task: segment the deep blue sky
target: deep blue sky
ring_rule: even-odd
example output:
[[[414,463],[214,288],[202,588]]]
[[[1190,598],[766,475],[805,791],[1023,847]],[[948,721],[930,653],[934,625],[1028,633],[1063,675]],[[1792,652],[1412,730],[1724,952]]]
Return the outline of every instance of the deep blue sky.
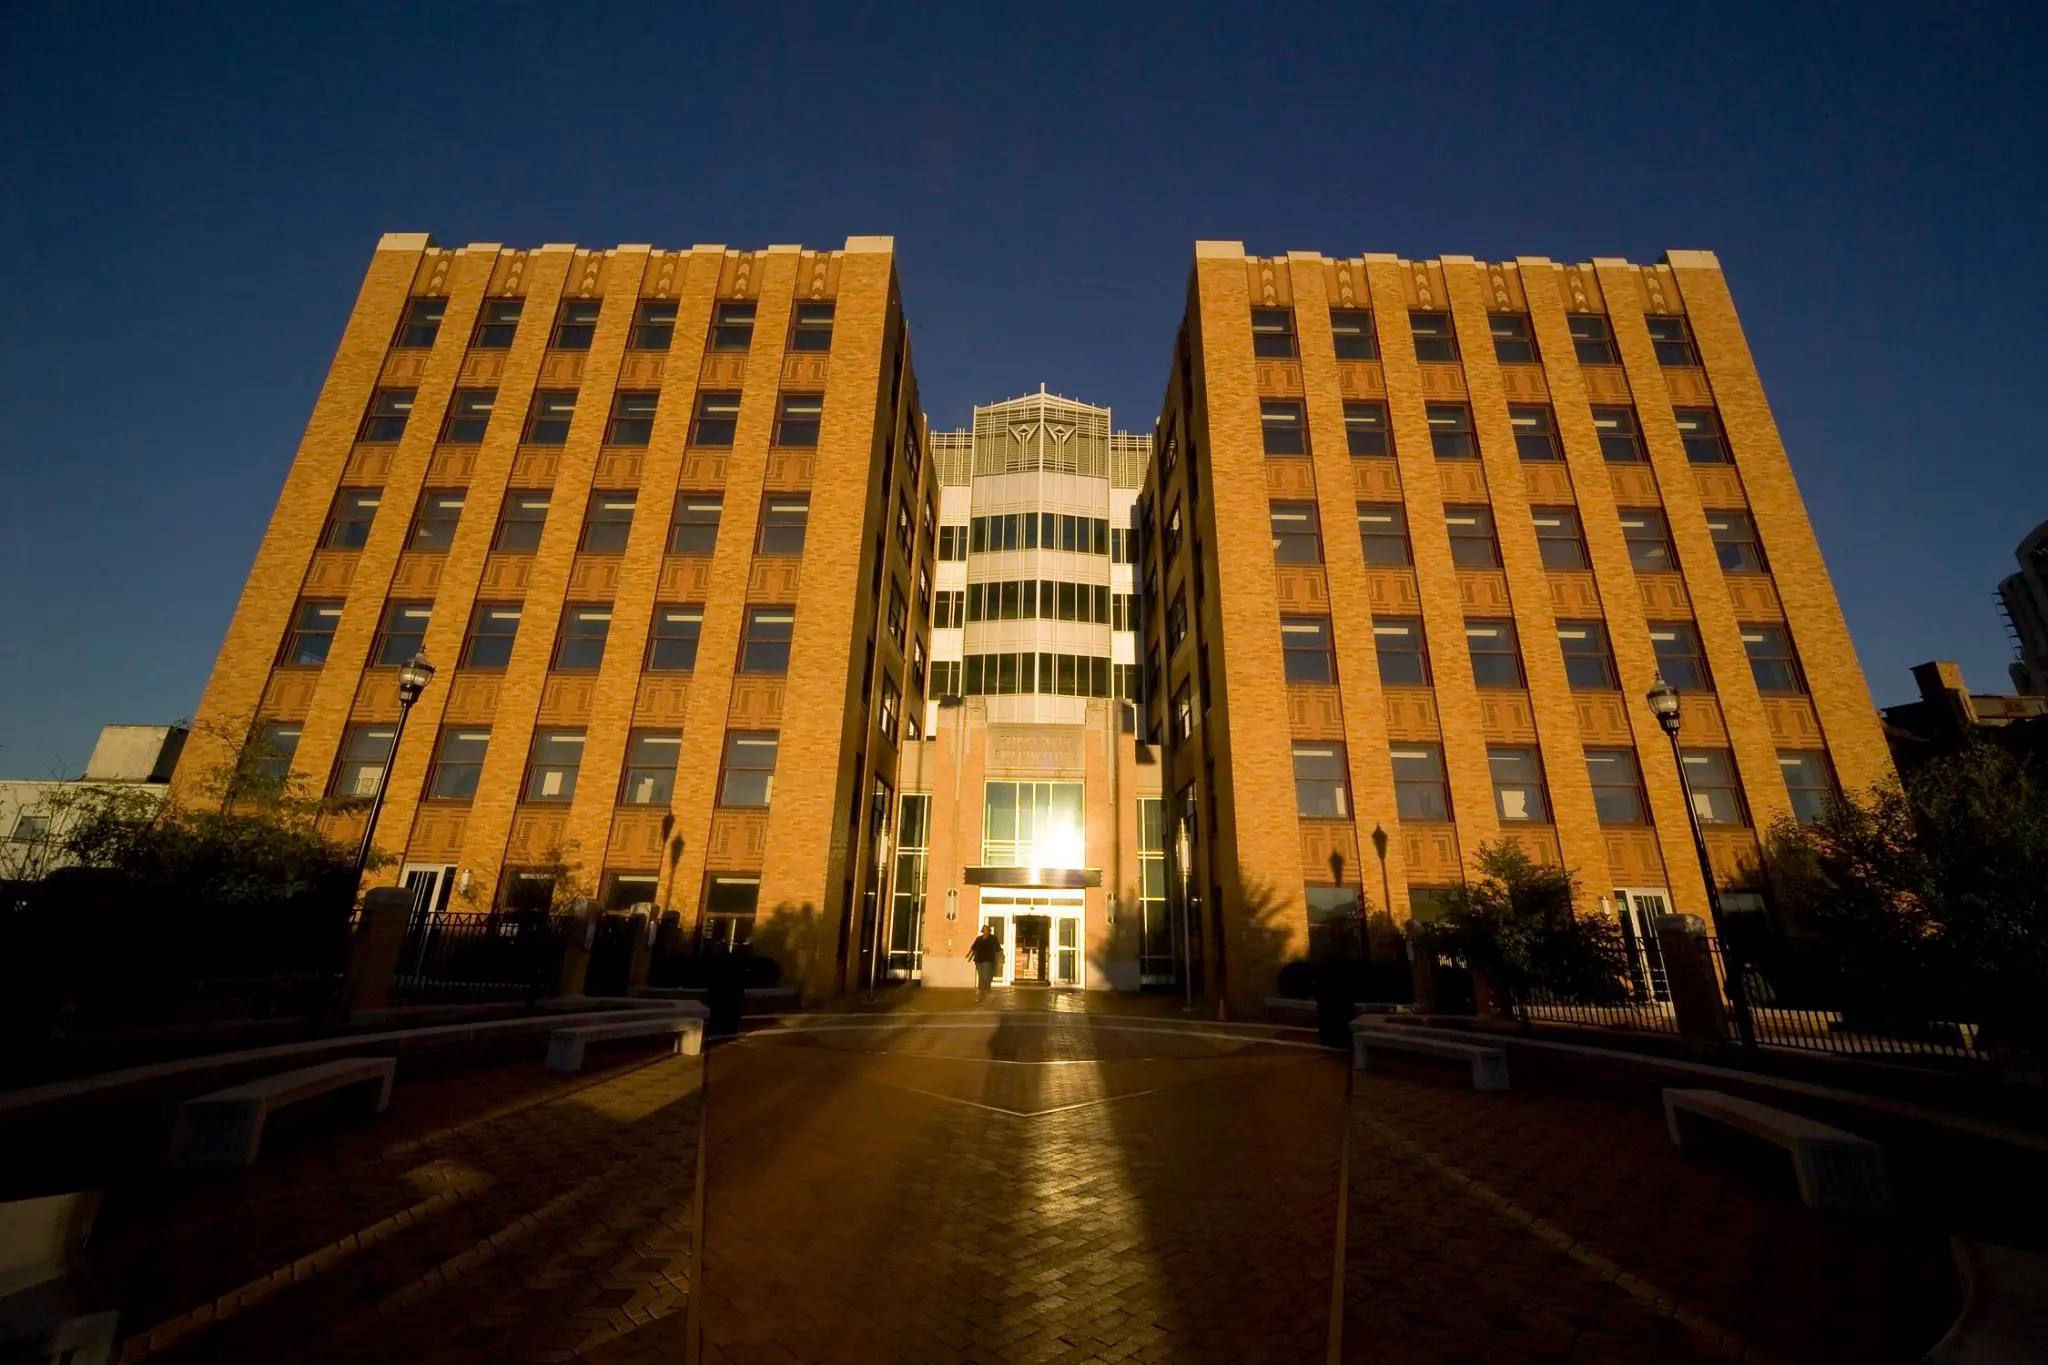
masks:
[[[76,772],[102,722],[166,722],[192,712],[374,242],[383,230],[428,230],[439,242],[837,245],[852,232],[897,237],[926,405],[937,423],[1038,385],[1117,408],[1121,426],[1146,429],[1161,389],[1193,240],[1242,238],[1252,250],[1655,258],[1668,246],[1716,249],[1729,276],[1877,700],[1909,698],[1911,663],[1953,656],[1978,690],[2004,690],[2007,649],[1990,596],[2022,534],[2048,515],[2048,451],[2039,409],[2048,331],[2042,6],[1575,5],[1379,14],[1360,4],[1059,11],[1050,6],[778,5],[759,23],[742,6],[522,5],[49,6],[14,1],[0,18],[0,247],[9,269],[0,354],[0,776]]]

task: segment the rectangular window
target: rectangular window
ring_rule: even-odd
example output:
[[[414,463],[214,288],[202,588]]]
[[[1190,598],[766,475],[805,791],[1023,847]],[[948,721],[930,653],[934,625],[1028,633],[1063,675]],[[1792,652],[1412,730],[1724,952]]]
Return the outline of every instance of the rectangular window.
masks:
[[[432,347],[437,339],[438,331],[445,314],[446,300],[438,298],[412,298],[408,302],[394,343],[395,347],[407,349],[423,349]]]
[[[702,608],[698,606],[656,606],[645,665],[648,672],[689,672],[694,668],[702,626]]]
[[[1681,408],[1674,409],[1674,415],[1689,462],[1698,465],[1727,464],[1732,460],[1716,410],[1709,408]]]
[[[1328,617],[1281,617],[1284,672],[1287,682],[1310,683],[1330,683],[1334,681],[1334,663],[1332,651],[1330,622]]]
[[[480,602],[474,610],[460,661],[462,669],[481,671],[502,671],[508,666],[521,618],[522,607],[517,603],[492,604]]]
[[[896,539],[900,550],[907,559],[911,555],[914,530],[914,524],[907,501],[899,497],[896,520]]]
[[[1539,508],[1531,508],[1540,556],[1545,568],[1554,571],[1582,571],[1590,567],[1576,510],[1569,508]]]
[[[371,666],[399,667],[423,651],[424,640],[432,610],[432,602],[393,602],[387,604],[371,656]]]
[[[338,494],[321,538],[322,548],[346,550],[358,550],[365,544],[381,500],[381,489],[341,489]]]
[[[1478,455],[1469,408],[1462,404],[1428,404],[1426,410],[1433,451],[1437,459],[1476,459]]]
[[[1166,619],[1167,648],[1170,655],[1175,654],[1188,633],[1189,623],[1185,590],[1176,591],[1168,609]]]
[[[804,550],[808,512],[808,494],[776,494],[764,499],[756,553],[765,556],[800,556]],[[716,525],[714,518],[712,533],[715,538]]]
[[[629,447],[644,447],[650,443],[659,396],[658,391],[620,391],[615,396],[604,439],[606,445]]]
[[[934,660],[930,666],[930,695],[934,698],[962,695],[962,671],[961,662],[956,660]]]
[[[882,677],[882,683],[877,710],[877,722],[882,735],[891,742],[895,742],[901,699],[899,688],[893,677],[885,671]]]
[[[1807,689],[1789,634],[1783,627],[1744,624],[1739,628],[1758,691],[1769,694],[1804,694]]]
[[[1495,313],[1489,315],[1489,328],[1493,341],[1497,362],[1503,364],[1538,364],[1538,354],[1529,318],[1526,314]]]
[[[610,872],[605,875],[601,903],[605,911],[629,911],[636,905],[653,906],[659,883],[659,873]]]
[[[1624,407],[1595,407],[1591,410],[1604,461],[1617,464],[1639,464],[1648,461],[1633,409]]]
[[[965,624],[966,616],[966,595],[964,591],[942,590],[936,593],[933,617],[933,628],[938,629],[958,628]]]
[[[1454,565],[1460,568],[1475,569],[1496,569],[1502,566],[1490,508],[1483,505],[1445,507],[1445,519]]]
[[[687,556],[709,556],[714,552],[722,511],[722,497],[716,494],[684,493],[677,496],[669,538],[668,554]],[[801,548],[801,525],[799,525],[799,552]]]
[[[1599,823],[1603,825],[1640,825],[1646,823],[1646,809],[1635,752],[1630,749],[1587,749],[1585,753]]]
[[[1163,543],[1164,561],[1169,567],[1177,560],[1183,537],[1181,503],[1176,499],[1165,524]]]
[[[491,350],[505,350],[512,346],[523,309],[523,299],[500,299],[484,301],[471,342],[472,349]]]
[[[1618,691],[1619,682],[1608,644],[1607,633],[1603,623],[1595,621],[1573,622],[1559,621],[1557,630],[1569,686],[1574,690],[1591,691]]]
[[[1513,621],[1505,619],[1466,620],[1465,626],[1475,686],[1485,689],[1521,690],[1527,686],[1520,660]]]
[[[1460,357],[1451,318],[1448,313],[1411,311],[1409,315],[1416,361],[1426,363],[1456,363]]]
[[[375,797],[382,784],[396,737],[395,727],[384,725],[351,725],[345,732],[331,792],[332,797],[347,799],[366,799]]]
[[[1710,691],[1711,685],[1705,660],[1695,628],[1690,622],[1666,623],[1650,622],[1649,632],[1659,673],[1667,683],[1684,693]]]
[[[780,736],[777,732],[734,732],[727,733],[719,802],[721,806],[763,808],[770,804]]]
[[[677,315],[677,304],[674,300],[652,299],[639,302],[628,348],[637,351],[665,352],[671,348]]]
[[[343,609],[343,602],[338,600],[309,600],[300,602],[291,630],[287,634],[279,661],[282,666],[320,666],[327,660]]]
[[[1177,745],[1191,740],[1196,723],[1192,679],[1184,679],[1172,698],[1171,717],[1173,739]]]
[[[1563,458],[1551,408],[1544,406],[1510,406],[1509,415],[1519,458],[1524,461],[1538,462],[1557,461]]]
[[[1578,363],[1582,365],[1614,365],[1618,363],[1611,332],[1604,317],[1590,314],[1574,314],[1567,319]]]
[[[821,353],[830,351],[832,342],[835,306],[830,302],[800,302],[795,305],[788,349],[794,352]]]
[[[1677,571],[1665,514],[1659,509],[1626,509],[1619,509],[1619,516],[1632,567],[1639,573],[1669,573]]]
[[[1348,797],[1348,771],[1343,744],[1295,742],[1293,746],[1293,763],[1298,816],[1312,819],[1347,819],[1351,813]]]
[[[907,620],[907,598],[900,582],[891,581],[885,621],[889,637],[901,648],[904,643]]]
[[[751,302],[721,302],[716,305],[708,349],[714,352],[745,352],[750,349],[756,314],[756,305]]]
[[[461,490],[429,490],[424,492],[408,538],[408,549],[416,551],[444,552],[451,548],[465,502],[465,493]]]
[[[1401,504],[1362,504],[1357,505],[1358,525],[1364,562],[1369,567],[1412,567],[1412,556],[1406,526],[1405,510]]]
[[[545,390],[536,392],[531,404],[523,437],[523,444],[537,446],[560,446],[566,444],[577,401],[577,393],[573,390]]]
[[[1421,620],[1416,618],[1374,617],[1373,631],[1381,681],[1386,686],[1430,686],[1431,680]]]
[[[1252,330],[1254,353],[1257,358],[1290,359],[1297,355],[1297,350],[1292,311],[1288,309],[1253,309],[1252,314]]]
[[[585,732],[581,729],[540,729],[535,732],[523,792],[523,801],[542,803],[567,803],[573,798],[585,744]]]
[[[705,945],[730,951],[745,948],[750,942],[756,915],[760,883],[758,877],[714,874],[708,877],[704,902],[703,935]]]
[[[1537,751],[1532,748],[1488,748],[1488,760],[1496,803],[1497,818],[1504,822],[1549,823],[1551,819]]]
[[[544,492],[525,492],[513,491],[507,495],[495,535],[493,549],[505,553],[532,553],[538,548],[550,506],[550,496]]]
[[[1275,563],[1317,564],[1322,561],[1314,504],[1309,502],[1285,502],[1275,501],[1268,504]]]
[[[1645,320],[1660,366],[1670,368],[1697,367],[1700,363],[1687,322],[1682,316],[1648,316]]]
[[[619,799],[621,805],[666,806],[671,803],[682,738],[679,732],[666,730],[632,730],[629,736],[624,778]]]
[[[552,667],[558,671],[596,671],[601,665],[612,616],[612,608],[608,604],[599,606],[569,606],[565,610]]]
[[[739,667],[741,673],[779,675],[787,673],[793,632],[794,609],[786,607],[758,607],[748,609]]]
[[[490,417],[494,409],[497,393],[496,388],[463,388],[455,390],[440,440],[446,444],[479,445],[485,437]]]
[[[989,866],[1075,868],[1085,865],[1084,783],[1078,782],[987,781],[984,787],[983,864]]]
[[[1376,458],[1389,456],[1387,416],[1384,405],[1376,402],[1347,402],[1343,406],[1348,455],[1355,458]]]
[[[1814,751],[1779,751],[1778,759],[1795,819],[1802,825],[1816,824],[1827,817],[1836,803],[1839,791],[1826,753]]]
[[[586,554],[622,554],[626,548],[636,505],[636,496],[631,492],[597,492],[592,494],[579,548]]]
[[[815,393],[785,393],[780,396],[773,445],[787,448],[814,448],[818,445],[823,395]]]
[[[1396,800],[1397,818],[1403,821],[1441,822],[1451,819],[1441,749],[1435,745],[1398,745],[1391,752]]]
[[[549,345],[551,349],[567,351],[586,351],[590,349],[601,308],[601,300],[587,299],[563,300],[559,307]]]
[[[410,388],[380,388],[374,393],[357,440],[363,443],[390,443],[398,441],[402,435],[413,407],[416,391]]]
[[[1267,456],[1305,456],[1308,451],[1303,405],[1297,400],[1261,400],[1261,414],[1264,450]]]
[[[487,750],[490,733],[488,729],[448,727],[443,729],[438,740],[426,787],[426,800],[468,802],[474,800]]]
[[[734,443],[741,396],[735,392],[700,393],[690,441],[691,445],[702,448],[730,448]]]
[[[302,725],[275,721],[263,723],[256,741],[256,769],[264,778],[281,785],[287,781],[302,734]]]
[[[1688,750],[1682,751],[1681,760],[1694,814],[1702,825],[1745,826],[1749,823],[1730,751],[1722,749],[1708,750]]]
[[[967,556],[968,527],[963,524],[950,524],[939,527],[937,558],[942,561],[964,561]]]
[[[1332,309],[1330,316],[1336,358],[1340,360],[1372,361],[1379,359],[1371,311]]]
[[[1767,573],[1767,566],[1753,520],[1748,513],[1711,511],[1705,516],[1721,567],[1728,573]]]

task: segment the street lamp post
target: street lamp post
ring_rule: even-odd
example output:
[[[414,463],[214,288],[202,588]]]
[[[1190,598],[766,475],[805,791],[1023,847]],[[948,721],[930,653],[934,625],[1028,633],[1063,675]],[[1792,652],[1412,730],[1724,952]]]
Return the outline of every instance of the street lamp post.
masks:
[[[1185,997],[1184,1012],[1193,1013],[1192,941],[1192,921],[1189,895],[1190,887],[1191,842],[1186,822],[1181,822],[1178,827],[1175,846],[1177,866],[1180,884],[1183,927],[1183,972]]]
[[[1729,995],[1741,1042],[1746,1051],[1754,1051],[1756,1040],[1740,958],[1727,934],[1717,883],[1685,770],[1679,742],[1681,699],[1678,690],[1664,680],[1659,671],[1645,699],[1670,743],[1679,778],[1689,827],[1703,879],[1716,938],[1721,943]]]
[[[399,698],[401,710],[384,769],[374,795],[357,855],[352,888],[359,889],[373,845],[374,833],[409,712],[432,679],[436,671],[421,652],[416,652],[412,659],[398,669]]]

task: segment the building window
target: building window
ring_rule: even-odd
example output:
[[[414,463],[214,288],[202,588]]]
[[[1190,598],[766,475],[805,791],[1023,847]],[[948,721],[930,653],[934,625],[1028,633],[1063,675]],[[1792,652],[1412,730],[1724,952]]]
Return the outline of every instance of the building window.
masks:
[[[1753,520],[1748,513],[1711,511],[1705,517],[1721,567],[1728,573],[1767,573],[1767,566]]]
[[[1437,745],[1402,745],[1392,749],[1391,754],[1395,790],[1397,818],[1403,821],[1442,822],[1450,819],[1450,810],[1441,750]]]
[[[265,779],[280,786],[287,782],[302,733],[300,724],[273,721],[262,724],[254,745],[255,769]]]
[[[627,546],[636,504],[636,496],[630,492],[597,492],[592,494],[579,548],[585,554],[622,554]]]
[[[336,600],[312,600],[300,602],[292,628],[287,634],[279,662],[285,666],[320,666],[326,662],[343,609],[343,602]]]
[[[523,299],[488,300],[483,304],[471,342],[472,349],[493,350],[505,350],[512,346],[523,308]]]
[[[1619,514],[1625,542],[1633,568],[1639,573],[1669,573],[1677,571],[1666,518],[1660,509],[1620,509]]]
[[[601,665],[613,612],[610,606],[571,606],[565,609],[553,666],[556,671],[596,671]]]
[[[422,496],[418,511],[408,537],[408,549],[415,551],[444,552],[451,548],[465,502],[465,493],[461,490],[427,490]]]
[[[1749,822],[1737,779],[1731,753],[1725,749],[1703,750],[1687,750],[1681,752],[1681,760],[1694,814],[1702,825],[1746,826]]]
[[[1261,400],[1261,419],[1265,454],[1269,456],[1300,456],[1308,453],[1304,411],[1301,402],[1294,400]]]
[[[1176,592],[1169,606],[1166,617],[1167,648],[1169,656],[1176,654],[1187,634],[1189,625],[1185,589]]]
[[[1529,318],[1526,314],[1495,313],[1489,315],[1489,328],[1493,341],[1497,362],[1503,364],[1538,364],[1538,354]]]
[[[745,620],[745,631],[741,649],[739,673],[780,675],[787,673],[793,632],[794,610],[786,607],[756,607],[748,610]]]
[[[383,725],[352,725],[345,730],[331,795],[342,799],[365,799],[375,797],[383,782],[396,736],[395,727]]]
[[[900,708],[901,697],[899,689],[893,677],[885,670],[882,676],[882,683],[877,710],[877,722],[884,739],[894,742],[897,736],[897,720]]]
[[[1488,760],[1495,798],[1497,818],[1504,822],[1549,823],[1551,819],[1537,751],[1532,748],[1488,748]]]
[[[581,729],[540,729],[535,732],[523,793],[525,802],[566,803],[573,798],[585,743],[585,732]]]
[[[1700,465],[1725,464],[1731,462],[1731,455],[1716,411],[1711,408],[1676,408],[1674,414],[1689,463]]]
[[[1431,679],[1421,619],[1376,617],[1372,624],[1381,682],[1388,686],[1430,686]]]
[[[770,804],[780,736],[777,732],[734,732],[727,733],[720,789],[719,804],[723,806],[762,808]]]
[[[1322,558],[1314,505],[1310,502],[1274,502],[1268,504],[1275,563],[1319,564]]]
[[[1802,825],[1816,824],[1826,818],[1837,802],[1838,790],[1826,753],[1814,751],[1779,751],[1778,762],[1787,787],[1794,818]]]
[[[1281,624],[1285,681],[1299,683],[1332,683],[1335,677],[1329,617],[1282,617]]]
[[[1645,321],[1660,366],[1671,368],[1697,367],[1700,363],[1687,322],[1682,316],[1648,316]]]
[[[1604,317],[1588,314],[1576,314],[1569,317],[1568,325],[1578,363],[1582,365],[1616,365],[1618,361],[1610,329]]]
[[[1330,318],[1336,358],[1340,360],[1372,361],[1378,359],[1376,340],[1370,310],[1331,310]]]
[[[1437,459],[1474,459],[1478,457],[1469,408],[1462,404],[1428,404],[1426,410],[1433,451]]]
[[[1531,508],[1540,556],[1547,571],[1582,571],[1590,567],[1576,510],[1569,508]]]
[[[1292,359],[1298,354],[1291,309],[1253,309],[1251,317],[1254,356],[1264,359]]]
[[[455,390],[441,437],[442,442],[448,444],[477,445],[484,439],[495,404],[497,393],[496,388],[463,388]]]
[[[734,443],[740,400],[738,393],[700,393],[691,436],[691,445],[702,448],[730,448]]]
[[[1172,701],[1171,716],[1173,741],[1178,745],[1191,740],[1196,722],[1192,679],[1184,679],[1175,692]]]
[[[942,561],[965,561],[968,551],[968,527],[964,524],[950,524],[939,527],[937,558]]]
[[[966,595],[964,591],[940,590],[936,595],[932,626],[936,629],[960,628],[965,622]]]
[[[372,666],[397,667],[409,662],[414,656],[423,652],[424,640],[432,611],[432,602],[392,602],[387,605],[371,655]]]
[[[482,728],[443,728],[438,740],[426,787],[426,799],[438,801],[471,802],[476,794],[487,750],[490,731]]]
[[[379,388],[373,395],[371,404],[363,422],[358,439],[360,443],[393,443],[401,438],[414,404],[416,390],[409,388]]]
[[[1650,622],[1649,633],[1659,673],[1667,683],[1681,692],[1705,692],[1711,690],[1708,671],[1697,633],[1693,625],[1687,622],[1668,623]]]
[[[1585,751],[1598,820],[1601,825],[1640,825],[1646,823],[1646,809],[1635,752],[1631,749],[1589,749]]]
[[[708,877],[704,903],[702,937],[705,946],[732,951],[746,947],[750,942],[756,915],[760,883],[758,877],[716,874]]]
[[[926,662],[924,645],[922,639],[912,639],[909,662],[910,682],[912,686],[923,689],[926,678]]]
[[[659,607],[655,610],[645,667],[648,672],[688,672],[693,670],[701,632],[702,608],[693,606]]]
[[[437,298],[415,298],[408,301],[394,344],[399,349],[425,349],[433,346],[438,336],[438,331],[445,314],[446,300]]]
[[[657,391],[621,391],[616,394],[604,439],[606,445],[629,447],[643,447],[649,444],[659,396]]]
[[[342,550],[358,550],[365,544],[381,500],[381,489],[342,489],[338,494],[321,538],[323,548]]]
[[[630,732],[624,778],[618,804],[668,806],[672,800],[675,776],[679,760],[681,739],[680,732],[663,730],[634,730]]]
[[[961,695],[962,677],[962,666],[959,660],[933,660],[930,666],[930,695],[935,698]]]
[[[888,956],[886,968],[891,976],[905,976],[920,965],[922,921],[926,905],[932,798],[929,794],[905,793],[900,799],[897,826],[895,869],[888,923]]]
[[[659,883],[659,873],[610,872],[605,875],[602,902],[604,910],[616,912],[629,911],[636,905],[653,906]]]
[[[709,556],[714,552],[722,511],[722,497],[716,494],[684,493],[677,496],[668,543],[668,554],[687,556]]]
[[[1178,557],[1183,535],[1181,502],[1177,498],[1165,523],[1163,543],[1163,562],[1170,567]]]
[[[897,542],[900,550],[907,560],[911,555],[914,525],[907,501],[899,495],[895,528]]]
[[[514,492],[507,495],[494,538],[493,550],[507,553],[532,553],[538,548],[550,505],[550,496],[544,492]]]
[[[1387,504],[1357,504],[1358,525],[1364,562],[1369,567],[1412,567],[1412,556],[1406,525],[1405,511],[1401,503]]]
[[[1619,682],[1608,644],[1607,634],[1604,624],[1596,621],[1574,622],[1559,621],[1557,630],[1569,686],[1574,691],[1613,691],[1619,689]]]
[[[756,313],[756,304],[749,302],[723,302],[716,305],[708,350],[715,352],[744,352],[750,349]]]
[[[1411,311],[1409,315],[1416,361],[1426,363],[1456,363],[1460,357],[1452,321],[1448,313]]]
[[[549,345],[551,349],[567,351],[586,351],[590,349],[601,308],[601,300],[583,299],[564,300],[559,306]]]
[[[1807,689],[1788,631],[1777,626],[1741,625],[1740,632],[1758,691],[1769,694],[1804,694]]]
[[[573,390],[546,390],[536,392],[532,401],[523,437],[523,444],[535,446],[560,446],[566,444],[577,401],[577,393]]]
[[[1466,620],[1465,626],[1475,686],[1485,689],[1521,690],[1527,686],[1520,660],[1513,621],[1505,619],[1485,620]]]
[[[1085,825],[1084,783],[1076,782],[990,781],[984,787],[983,864],[989,866],[1070,868],[1085,866]]]
[[[756,553],[765,556],[800,556],[804,550],[808,511],[808,494],[782,494],[769,496],[764,501]],[[716,507],[713,511],[712,536],[716,533]]]
[[[1490,508],[1483,505],[1445,507],[1445,517],[1453,563],[1457,568],[1476,569],[1496,569],[1502,566]]]
[[[821,353],[830,351],[833,333],[835,306],[829,302],[800,302],[795,305],[788,349],[795,352]]]
[[[1591,410],[1604,461],[1617,464],[1638,464],[1647,462],[1647,455],[1635,418],[1634,409],[1623,407],[1596,407]]]
[[[474,610],[460,662],[462,669],[482,671],[502,671],[508,666],[521,618],[522,608],[518,603],[497,604],[479,603]]]
[[[822,395],[814,393],[784,393],[780,398],[773,444],[779,447],[794,448],[814,448],[818,445],[822,406]]]
[[[672,300],[642,300],[638,307],[629,343],[629,350],[664,352],[671,348],[677,315],[677,303]]]
[[[1348,798],[1346,753],[1343,744],[1295,742],[1293,746],[1294,776],[1298,816],[1311,819],[1346,819],[1351,813]]]
[[[890,637],[900,649],[904,643],[907,620],[907,598],[900,583],[892,580],[885,620],[886,628]]]
[[[1355,458],[1376,458],[1389,456],[1387,414],[1383,404],[1375,402],[1345,402],[1343,406],[1348,455]]]
[[[1551,409],[1545,406],[1511,406],[1508,411],[1519,458],[1524,461],[1539,462],[1561,460],[1562,455]]]

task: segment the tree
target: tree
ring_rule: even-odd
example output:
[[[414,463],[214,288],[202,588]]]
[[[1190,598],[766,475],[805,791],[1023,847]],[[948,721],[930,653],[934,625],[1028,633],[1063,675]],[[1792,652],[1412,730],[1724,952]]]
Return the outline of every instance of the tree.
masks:
[[[1586,1003],[1625,999],[1627,960],[1618,925],[1608,916],[1577,914],[1578,885],[1575,876],[1564,868],[1536,863],[1515,839],[1480,846],[1476,858],[1483,876],[1450,891],[1442,916],[1429,927],[1434,948],[1453,955],[1502,994],[1510,1007],[1538,989]]]

